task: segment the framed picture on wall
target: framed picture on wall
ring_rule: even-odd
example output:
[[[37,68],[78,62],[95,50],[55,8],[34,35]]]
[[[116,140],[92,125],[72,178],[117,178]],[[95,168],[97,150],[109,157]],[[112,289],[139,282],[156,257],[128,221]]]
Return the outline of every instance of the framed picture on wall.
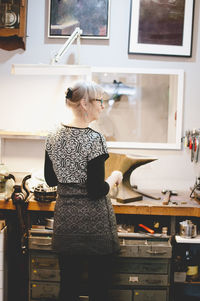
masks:
[[[194,4],[195,0],[131,0],[129,36],[128,54],[149,54],[156,55],[179,56],[183,56],[190,57],[192,52],[193,19],[194,9]]]
[[[49,2],[48,32],[48,37],[53,38],[65,38],[71,35],[77,26],[83,31],[81,37],[85,38],[98,39],[109,39],[109,27],[110,5],[110,0],[48,0]]]

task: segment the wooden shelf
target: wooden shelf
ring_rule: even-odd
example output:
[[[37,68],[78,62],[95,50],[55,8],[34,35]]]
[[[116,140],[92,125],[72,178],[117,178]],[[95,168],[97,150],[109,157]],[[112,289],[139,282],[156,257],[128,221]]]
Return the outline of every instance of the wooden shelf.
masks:
[[[37,131],[39,132],[26,132],[10,131],[0,131],[0,138],[11,139],[45,139],[46,135],[47,137],[47,132]]]
[[[177,235],[175,237],[177,243],[181,243],[192,244],[200,244],[200,235],[199,235],[194,238],[185,238],[181,236]]]

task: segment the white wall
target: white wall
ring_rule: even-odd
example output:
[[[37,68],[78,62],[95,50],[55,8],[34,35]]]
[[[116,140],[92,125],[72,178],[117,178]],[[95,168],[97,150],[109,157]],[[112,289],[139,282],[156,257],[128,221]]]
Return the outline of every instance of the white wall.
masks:
[[[44,83],[42,77],[33,78],[28,76],[15,76],[10,74],[12,63],[28,63],[32,64],[43,63],[48,64],[52,55],[63,45],[64,39],[47,39],[47,0],[28,0],[27,36],[26,51],[20,49],[13,51],[0,50],[0,127],[6,129],[12,128],[13,124],[22,125],[29,127],[37,128],[37,120],[44,118],[47,122],[51,123],[51,116],[48,116],[48,95],[53,93],[56,102],[60,100],[59,85],[53,77],[48,78]],[[185,71],[185,84],[183,130],[183,136],[186,129],[200,128],[200,103],[199,99],[200,91],[199,73],[200,67],[200,43],[198,33],[200,29],[199,14],[200,0],[196,0],[194,26],[193,53],[192,58],[136,55],[128,55],[128,40],[130,0],[111,0],[110,40],[85,40],[81,42],[81,64],[97,66],[112,66],[116,67],[182,69]],[[131,154],[153,155],[158,157],[158,160],[134,171],[132,177],[134,183],[138,185],[140,189],[144,188],[161,189],[166,188],[180,190],[187,190],[194,184],[196,177],[200,175],[200,165],[190,162],[190,151],[183,149],[177,151],[167,150],[120,150],[121,152]],[[25,172],[30,172],[34,169],[43,168],[44,146],[44,141],[26,140],[5,140],[5,162],[9,167],[10,171]],[[62,59],[60,63],[74,63],[76,58],[76,45],[72,45],[68,55]],[[45,93],[41,92],[41,86],[45,87]],[[38,93],[42,95],[41,99],[37,98]]]

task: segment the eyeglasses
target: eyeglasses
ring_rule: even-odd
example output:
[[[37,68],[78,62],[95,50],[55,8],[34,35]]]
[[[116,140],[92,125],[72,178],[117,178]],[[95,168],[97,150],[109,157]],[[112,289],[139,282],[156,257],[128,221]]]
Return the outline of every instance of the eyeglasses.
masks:
[[[100,102],[101,106],[102,106],[104,102],[103,99],[95,99],[95,101]]]

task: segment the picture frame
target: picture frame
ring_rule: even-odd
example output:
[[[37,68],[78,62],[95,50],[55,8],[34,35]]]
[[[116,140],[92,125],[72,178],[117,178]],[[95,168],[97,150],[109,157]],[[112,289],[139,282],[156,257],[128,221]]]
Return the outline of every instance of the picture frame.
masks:
[[[181,149],[182,125],[183,100],[184,80],[184,71],[180,69],[129,68],[103,67],[92,67],[92,80],[101,85],[108,97],[104,101],[104,109],[98,120],[94,122],[94,129],[102,133],[106,140],[109,148],[144,149]]]
[[[131,0],[130,17],[129,31],[128,54],[135,54],[160,55],[167,56],[178,56],[191,57],[192,55],[193,22],[195,0]]]
[[[80,27],[82,31],[81,38],[94,39],[109,39],[110,7],[110,0],[84,0],[80,1],[68,0],[48,0],[49,9],[48,20],[48,38],[67,38],[72,34],[76,27]]]

